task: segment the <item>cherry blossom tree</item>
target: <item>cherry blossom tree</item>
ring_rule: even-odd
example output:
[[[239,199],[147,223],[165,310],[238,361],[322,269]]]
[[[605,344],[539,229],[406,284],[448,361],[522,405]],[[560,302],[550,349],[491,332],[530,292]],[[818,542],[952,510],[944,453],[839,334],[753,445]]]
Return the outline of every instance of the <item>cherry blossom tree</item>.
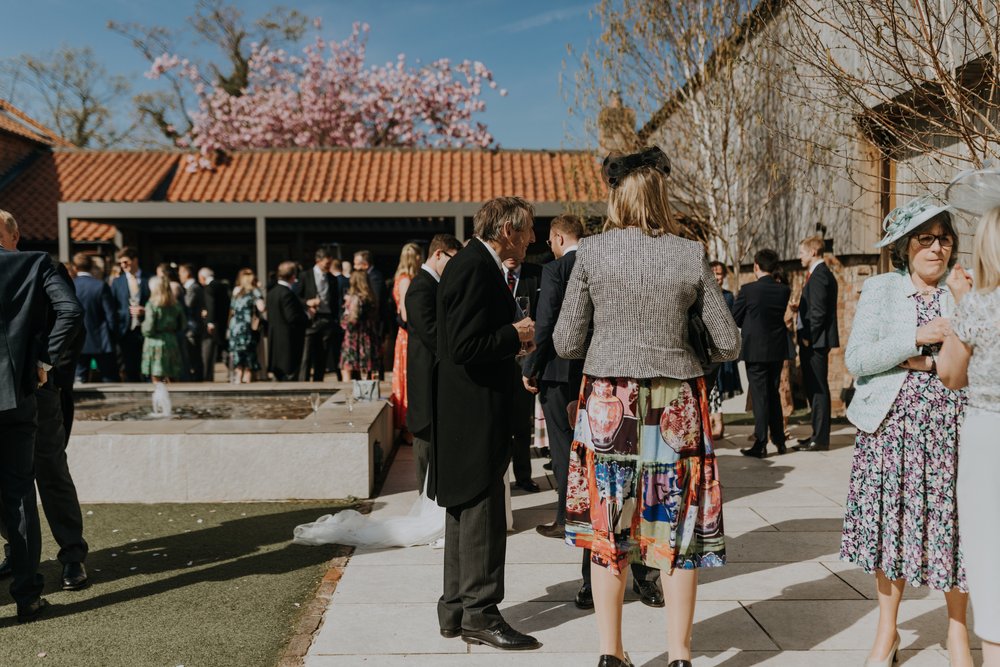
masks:
[[[276,147],[376,147],[389,146],[490,147],[495,141],[483,123],[474,120],[474,115],[485,110],[484,88],[497,89],[492,73],[481,62],[468,60],[454,64],[446,58],[412,68],[401,53],[395,61],[382,65],[366,65],[367,24],[354,24],[351,35],[341,42],[325,40],[319,35],[297,55],[282,49],[254,43],[249,60],[246,88],[237,91],[205,76],[194,63],[172,53],[156,58],[146,76],[155,79],[171,72],[192,86],[198,109],[191,112],[192,128],[177,138],[177,145],[197,148],[202,166],[209,166],[216,155],[237,149]]]

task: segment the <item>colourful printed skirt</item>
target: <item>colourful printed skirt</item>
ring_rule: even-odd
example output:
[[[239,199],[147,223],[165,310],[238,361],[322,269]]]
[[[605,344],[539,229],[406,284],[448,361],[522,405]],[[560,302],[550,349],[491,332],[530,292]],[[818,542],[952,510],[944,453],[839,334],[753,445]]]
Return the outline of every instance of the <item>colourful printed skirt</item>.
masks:
[[[711,435],[705,380],[606,378],[585,377],[581,392],[571,453],[566,506],[566,543],[592,550],[592,561],[619,574],[631,562],[641,562],[664,571],[722,566],[725,560],[721,488]]]

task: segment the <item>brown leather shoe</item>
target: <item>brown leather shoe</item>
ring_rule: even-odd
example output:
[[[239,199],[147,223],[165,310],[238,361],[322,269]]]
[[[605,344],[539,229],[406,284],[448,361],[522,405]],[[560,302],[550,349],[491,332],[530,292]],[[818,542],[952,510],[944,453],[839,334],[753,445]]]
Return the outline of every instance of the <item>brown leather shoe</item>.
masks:
[[[565,529],[564,525],[552,523],[553,524],[545,524],[536,526],[536,532],[537,532],[544,537],[550,538],[563,539],[565,538]]]

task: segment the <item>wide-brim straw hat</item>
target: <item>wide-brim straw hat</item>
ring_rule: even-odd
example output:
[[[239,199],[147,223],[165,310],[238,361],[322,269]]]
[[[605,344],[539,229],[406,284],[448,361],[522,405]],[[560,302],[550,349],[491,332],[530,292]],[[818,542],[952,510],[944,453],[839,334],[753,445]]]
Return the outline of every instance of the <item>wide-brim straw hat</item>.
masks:
[[[882,225],[885,235],[874,247],[880,248],[887,246],[904,237],[924,223],[941,213],[952,210],[951,206],[942,204],[931,194],[920,198],[912,200],[906,204],[893,209],[885,218]]]

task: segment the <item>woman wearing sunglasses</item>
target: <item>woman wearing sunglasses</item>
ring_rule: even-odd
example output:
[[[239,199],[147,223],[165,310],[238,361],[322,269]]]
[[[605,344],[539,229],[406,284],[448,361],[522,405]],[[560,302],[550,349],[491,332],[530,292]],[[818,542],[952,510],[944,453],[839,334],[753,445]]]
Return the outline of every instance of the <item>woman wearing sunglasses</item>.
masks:
[[[858,429],[841,545],[841,558],[875,575],[880,617],[866,667],[891,667],[898,649],[897,615],[905,584],[930,587],[944,592],[948,613],[948,648],[952,667],[972,667],[966,619],[968,597],[959,538],[956,493],[959,429],[966,407],[965,392],[948,390],[937,375],[937,354],[951,330],[949,320],[956,304],[944,281],[957,258],[957,239],[949,207],[939,206],[927,196],[892,211],[884,221],[885,237],[876,247],[889,247],[895,271],[869,278],[863,286],[845,358],[848,371],[857,378],[856,393],[846,415]]]

